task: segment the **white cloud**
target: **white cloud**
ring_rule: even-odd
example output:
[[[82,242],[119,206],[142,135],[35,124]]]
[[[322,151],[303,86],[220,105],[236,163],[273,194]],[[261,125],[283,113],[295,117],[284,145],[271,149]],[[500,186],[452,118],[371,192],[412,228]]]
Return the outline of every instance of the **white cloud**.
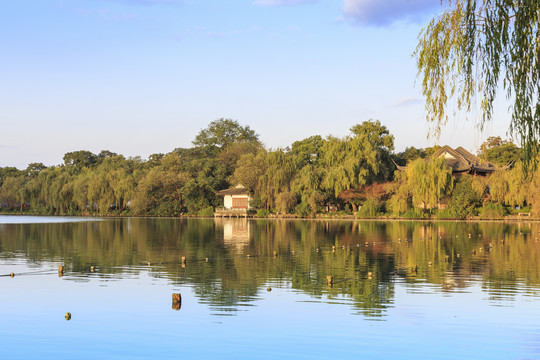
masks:
[[[343,10],[346,17],[356,23],[368,25],[382,26],[391,24],[398,21],[413,22],[419,22],[423,21],[425,17],[432,14],[436,11],[441,8],[441,4],[440,0],[344,0],[344,5]]]
[[[292,5],[296,4],[315,3],[319,1],[320,0],[256,0],[253,2],[255,5],[266,6],[273,6]]]

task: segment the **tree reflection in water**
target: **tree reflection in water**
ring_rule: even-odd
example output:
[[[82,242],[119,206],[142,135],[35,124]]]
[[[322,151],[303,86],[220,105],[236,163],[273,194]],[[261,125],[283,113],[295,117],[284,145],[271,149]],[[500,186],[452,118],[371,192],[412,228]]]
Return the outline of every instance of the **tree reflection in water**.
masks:
[[[484,289],[493,301],[511,300],[516,288],[533,289],[539,285],[540,273],[539,227],[537,223],[465,222],[382,222],[253,220],[239,219],[172,219],[131,218],[88,222],[0,225],[0,258],[4,260],[23,256],[30,264],[64,263],[66,271],[65,279],[82,281],[89,276],[120,278],[149,270],[152,276],[167,277],[175,285],[190,285],[202,302],[219,311],[233,313],[243,306],[251,304],[267,286],[292,288],[310,295],[314,301],[349,303],[359,313],[371,317],[383,316],[387,308],[392,306],[396,281],[404,282],[413,289],[418,280],[426,281],[442,292],[463,291],[472,279],[481,279]],[[327,276],[333,276],[333,285],[328,287]],[[181,266],[181,257],[186,257],[186,267]],[[100,271],[89,273],[91,265]]]

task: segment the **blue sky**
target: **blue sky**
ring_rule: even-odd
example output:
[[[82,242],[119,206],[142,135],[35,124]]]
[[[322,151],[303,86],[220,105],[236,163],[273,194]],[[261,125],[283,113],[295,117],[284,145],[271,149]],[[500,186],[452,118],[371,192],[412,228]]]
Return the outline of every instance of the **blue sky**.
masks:
[[[414,61],[411,54],[416,46],[418,33],[441,8],[438,0],[53,0],[19,0],[5,2],[0,13],[0,126],[0,165],[24,168],[31,162],[42,162],[46,165],[59,165],[65,152],[87,150],[97,153],[104,149],[130,156],[148,157],[152,153],[166,153],[178,147],[189,147],[196,134],[217,118],[231,118],[254,129],[268,148],[282,147],[315,134],[345,136],[352,125],[370,119],[379,119],[396,138],[396,151],[403,151],[407,146],[424,147],[439,143],[475,149],[490,135],[506,136],[509,116],[502,116],[483,132],[475,130],[474,123],[459,119],[447,126],[439,140],[427,139],[428,129]]]

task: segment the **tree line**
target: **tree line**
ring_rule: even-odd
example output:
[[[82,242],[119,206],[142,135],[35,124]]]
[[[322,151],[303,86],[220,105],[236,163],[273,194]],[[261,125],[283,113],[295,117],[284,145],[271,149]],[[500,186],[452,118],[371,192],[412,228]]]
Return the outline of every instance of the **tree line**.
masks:
[[[266,149],[255,131],[230,119],[219,119],[212,122],[195,137],[192,148],[178,148],[166,154],[154,154],[145,159],[124,156],[105,150],[97,154],[83,150],[66,153],[61,165],[47,167],[40,163],[32,163],[24,170],[8,167],[0,168],[0,208],[4,212],[62,215],[127,215],[176,216],[184,214],[211,215],[214,208],[222,205],[222,199],[214,192],[241,183],[253,193],[251,205],[263,216],[273,213],[307,217],[322,213],[331,203],[344,214],[356,214],[361,217],[374,217],[382,215],[413,217],[434,216],[463,219],[468,216],[499,217],[518,207],[540,214],[540,195],[537,190],[538,175],[534,174],[524,177],[520,166],[521,150],[510,141],[495,137],[489,138],[480,148],[479,158],[501,165],[516,163],[512,170],[499,171],[488,177],[463,175],[456,178],[441,158],[426,161],[439,147],[420,149],[410,147],[400,153],[394,153],[394,136],[378,120],[369,120],[351,127],[349,135],[342,137],[316,135],[295,142],[288,148]],[[408,166],[405,172],[396,171],[395,163]]]

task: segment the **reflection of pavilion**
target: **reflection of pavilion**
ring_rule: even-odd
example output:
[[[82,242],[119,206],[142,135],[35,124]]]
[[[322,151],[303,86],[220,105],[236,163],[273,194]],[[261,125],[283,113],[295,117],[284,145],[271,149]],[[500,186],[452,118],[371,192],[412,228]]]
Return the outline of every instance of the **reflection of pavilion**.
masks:
[[[233,248],[235,252],[240,253],[242,252],[244,247],[249,244],[250,238],[250,221],[244,218],[220,218],[215,219],[215,223],[223,226],[223,236],[224,244],[229,247]]]

